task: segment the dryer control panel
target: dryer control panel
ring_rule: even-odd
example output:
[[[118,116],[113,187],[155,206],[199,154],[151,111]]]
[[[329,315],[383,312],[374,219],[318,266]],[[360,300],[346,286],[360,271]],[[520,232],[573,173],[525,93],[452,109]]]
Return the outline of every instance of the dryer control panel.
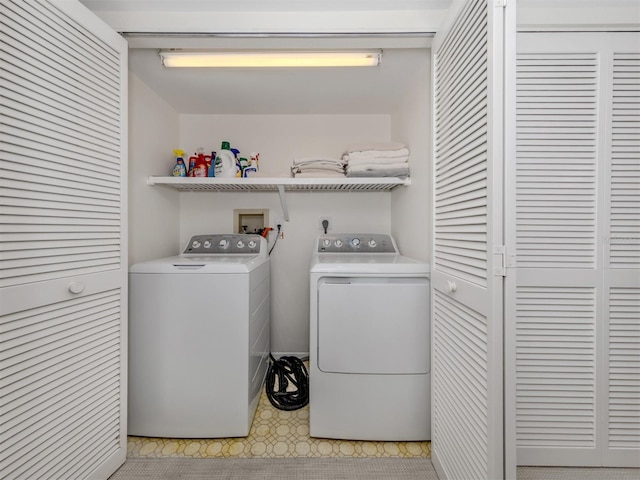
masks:
[[[394,240],[390,235],[384,234],[325,234],[318,237],[317,253],[398,253]]]
[[[249,234],[205,234],[192,236],[182,254],[195,254],[199,255],[214,254],[224,254],[228,255],[235,254],[259,254],[262,249],[266,249],[266,242],[264,238],[259,235]]]

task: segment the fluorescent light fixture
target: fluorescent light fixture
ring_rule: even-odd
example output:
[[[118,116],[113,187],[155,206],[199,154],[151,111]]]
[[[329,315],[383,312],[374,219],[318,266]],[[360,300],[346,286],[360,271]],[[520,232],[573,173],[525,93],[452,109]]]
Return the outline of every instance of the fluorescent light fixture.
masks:
[[[339,67],[362,66],[376,66],[380,63],[381,51],[290,51],[286,52],[278,51],[251,52],[241,51],[236,52],[230,51],[223,52],[203,51],[159,51],[162,63],[166,67]]]

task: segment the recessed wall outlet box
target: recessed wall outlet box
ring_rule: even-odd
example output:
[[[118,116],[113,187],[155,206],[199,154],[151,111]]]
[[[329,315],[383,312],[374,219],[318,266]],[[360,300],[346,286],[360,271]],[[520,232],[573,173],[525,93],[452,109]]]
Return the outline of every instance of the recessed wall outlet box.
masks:
[[[284,230],[285,222],[284,218],[281,216],[275,216],[273,221],[272,228],[277,229],[277,225],[279,225],[281,226],[281,230]]]
[[[269,209],[234,209],[233,213],[234,217],[234,229],[233,233],[261,233],[264,228],[269,225]]]

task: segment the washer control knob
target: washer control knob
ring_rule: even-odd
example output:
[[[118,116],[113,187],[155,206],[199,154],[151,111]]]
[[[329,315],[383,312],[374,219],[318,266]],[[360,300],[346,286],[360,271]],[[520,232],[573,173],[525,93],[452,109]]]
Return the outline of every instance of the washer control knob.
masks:
[[[250,240],[248,243],[249,248],[253,249],[254,248],[256,247],[257,243],[255,240]]]
[[[204,248],[208,249],[211,248],[212,244],[210,240],[205,240],[203,244]]]
[[[368,246],[371,248],[375,248],[377,245],[376,241],[372,239],[368,241]]]
[[[358,238],[353,238],[351,241],[351,245],[354,247],[358,247],[360,244],[360,239]]]
[[[237,248],[241,249],[244,248],[245,245],[243,241],[241,240],[239,240],[236,245],[237,247]]]
[[[194,240],[192,243],[192,248],[198,248],[202,245],[201,244],[198,240]]]
[[[339,239],[336,239],[334,243],[337,248],[338,246],[338,248],[342,247],[343,243],[343,241]]]
[[[331,243],[332,242],[328,239],[324,239],[322,243],[323,246],[325,247],[329,247]]]
[[[218,244],[219,247],[223,249],[224,249],[228,248],[230,243],[228,239],[221,239]]]

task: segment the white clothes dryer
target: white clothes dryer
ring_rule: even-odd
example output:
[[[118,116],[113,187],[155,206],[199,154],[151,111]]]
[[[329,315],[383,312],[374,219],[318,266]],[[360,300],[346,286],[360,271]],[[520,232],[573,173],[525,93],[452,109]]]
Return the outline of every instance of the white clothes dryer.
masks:
[[[310,435],[316,437],[379,441],[421,441],[430,439],[430,264],[400,255],[392,236],[382,234],[320,235],[314,247],[310,272]]]
[[[137,264],[130,267],[129,280],[130,295],[129,322],[129,409],[128,434],[155,437],[201,438],[240,437],[248,435],[268,366],[270,346],[270,264],[266,240],[259,235],[229,235],[212,234],[193,236],[182,255]]]

